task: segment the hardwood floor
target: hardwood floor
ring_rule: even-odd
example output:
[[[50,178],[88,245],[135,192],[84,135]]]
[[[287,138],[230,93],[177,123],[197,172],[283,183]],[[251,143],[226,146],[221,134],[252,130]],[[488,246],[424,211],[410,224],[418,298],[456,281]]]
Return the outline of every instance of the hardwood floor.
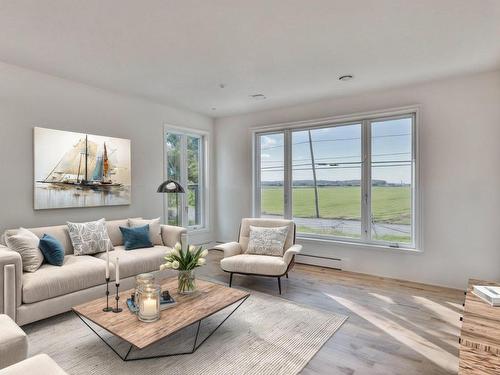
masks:
[[[297,264],[287,279],[282,277],[283,298],[314,307],[348,315],[349,319],[315,356],[303,371],[303,375],[332,374],[368,374],[372,375],[405,374],[456,374],[458,370],[458,338],[460,333],[462,306],[464,295],[463,291],[330,269],[326,268]],[[241,287],[278,296],[278,286],[275,278],[269,278],[233,275],[233,288]],[[198,271],[200,277],[206,276],[228,283],[229,275],[220,269],[219,262],[223,253],[211,251],[208,257],[208,263]]]

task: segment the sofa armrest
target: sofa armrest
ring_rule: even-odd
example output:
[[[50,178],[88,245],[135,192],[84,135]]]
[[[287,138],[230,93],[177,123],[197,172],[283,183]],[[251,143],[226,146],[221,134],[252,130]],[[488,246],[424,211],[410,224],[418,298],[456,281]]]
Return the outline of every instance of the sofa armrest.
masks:
[[[290,264],[290,263],[292,259],[295,255],[300,253],[302,249],[302,245],[296,244],[295,244],[285,251],[285,252],[283,256],[283,260],[287,265]]]
[[[237,255],[242,253],[241,245],[237,242],[228,242],[230,243],[226,243],[215,246],[213,249],[220,250],[224,251],[224,258],[225,258]]]
[[[181,243],[181,238],[182,234],[186,234],[187,236],[187,232],[186,228],[181,227],[177,226],[165,225],[161,225],[161,232],[162,240],[165,246],[168,246],[173,248],[177,242]]]
[[[21,302],[22,272],[23,274],[22,262],[20,254],[4,246],[0,246],[0,312],[8,315],[14,320],[16,320],[16,311]]]

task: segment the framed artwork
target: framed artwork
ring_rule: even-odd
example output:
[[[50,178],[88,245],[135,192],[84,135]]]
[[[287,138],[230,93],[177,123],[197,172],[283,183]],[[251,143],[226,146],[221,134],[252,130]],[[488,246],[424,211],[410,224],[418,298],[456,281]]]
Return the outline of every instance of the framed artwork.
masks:
[[[131,140],[35,127],[34,132],[34,206],[35,210],[64,208],[127,205],[131,203]]]

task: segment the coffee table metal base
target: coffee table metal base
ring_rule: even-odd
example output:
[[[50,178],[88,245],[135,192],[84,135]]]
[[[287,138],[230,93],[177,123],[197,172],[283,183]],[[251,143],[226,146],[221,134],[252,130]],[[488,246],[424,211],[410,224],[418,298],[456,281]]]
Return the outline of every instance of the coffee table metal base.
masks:
[[[116,347],[109,342],[88,323],[91,321],[82,316],[75,311],[74,312],[89,329],[93,332],[119,357],[124,361],[131,361],[167,357],[182,355],[193,354],[204,342],[210,338],[225,321],[243,304],[249,296],[244,297],[226,308],[236,305],[236,307],[212,330],[202,341],[198,342],[201,324],[203,320],[208,318],[214,314],[212,314],[195,322],[191,325],[183,329],[190,328],[194,323],[196,326],[196,332],[192,348],[190,351],[175,353],[168,353],[149,356],[130,356],[133,354],[138,354],[142,351],[149,349],[149,347],[142,349],[136,348],[133,344],[129,344],[130,346],[125,355],[120,354]],[[112,335],[112,333],[101,327],[108,332]]]

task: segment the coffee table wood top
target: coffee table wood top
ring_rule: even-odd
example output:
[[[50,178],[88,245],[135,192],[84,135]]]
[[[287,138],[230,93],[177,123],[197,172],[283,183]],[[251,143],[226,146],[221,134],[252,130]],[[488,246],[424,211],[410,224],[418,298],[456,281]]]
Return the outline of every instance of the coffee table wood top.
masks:
[[[126,304],[126,300],[133,293],[133,289],[121,292],[119,304],[123,311],[119,313],[101,311],[106,305],[106,297],[101,298],[73,307],[73,311],[138,348],[142,349],[162,339],[243,299],[249,296],[249,293],[236,289],[226,287],[222,285],[197,279],[196,282],[198,290],[190,295],[181,295],[177,293],[177,277],[171,277],[163,280],[161,284],[163,290],[168,290],[177,304],[161,312],[160,318],[157,322],[147,323],[139,321],[136,315],[130,312]],[[110,305],[114,305],[116,301],[110,295]]]

